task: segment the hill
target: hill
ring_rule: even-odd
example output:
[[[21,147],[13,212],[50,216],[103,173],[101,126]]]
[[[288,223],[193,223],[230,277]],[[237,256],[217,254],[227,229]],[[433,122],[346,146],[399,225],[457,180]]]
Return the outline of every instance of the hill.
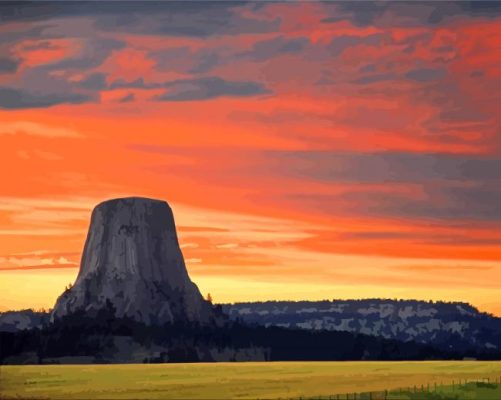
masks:
[[[310,330],[342,331],[407,342],[413,341],[418,343],[431,345],[444,349],[452,349],[460,351],[472,348],[487,352],[498,352],[501,348],[501,318],[485,313],[466,303],[458,302],[431,302],[412,300],[366,299],[362,300],[286,301],[251,302],[222,305],[223,310],[233,320],[238,320],[250,324],[256,324],[268,327],[272,326]]]

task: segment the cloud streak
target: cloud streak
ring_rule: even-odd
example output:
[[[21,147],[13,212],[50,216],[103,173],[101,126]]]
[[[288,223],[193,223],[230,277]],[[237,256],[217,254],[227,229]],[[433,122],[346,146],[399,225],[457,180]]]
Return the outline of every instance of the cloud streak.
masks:
[[[91,97],[84,94],[70,93],[65,94],[59,93],[42,93],[32,92],[28,90],[5,87],[0,87],[0,108],[7,109],[40,108],[44,108],[62,104],[81,104],[90,101]]]
[[[52,138],[80,138],[84,136],[73,129],[51,126],[29,121],[18,121],[14,122],[5,122],[0,127],[0,135],[7,135],[24,134]]]
[[[254,82],[249,82],[227,81],[223,79],[215,77],[204,78],[189,80],[180,80],[166,83],[164,86],[169,90],[155,99],[162,101],[189,101],[208,100],[220,97],[244,97],[269,94],[271,92],[262,85]]]

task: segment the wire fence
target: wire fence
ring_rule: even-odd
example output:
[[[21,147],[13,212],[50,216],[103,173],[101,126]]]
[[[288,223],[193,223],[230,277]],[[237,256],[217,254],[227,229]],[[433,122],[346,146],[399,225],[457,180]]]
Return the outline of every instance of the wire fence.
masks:
[[[457,379],[450,381],[443,381],[417,385],[400,387],[388,390],[363,392],[357,392],[317,396],[303,396],[291,398],[280,398],[277,400],[429,400],[452,399],[460,399],[461,391],[483,389],[501,389],[501,376],[496,378],[479,378]],[[501,390],[500,392],[500,400],[501,398]]]

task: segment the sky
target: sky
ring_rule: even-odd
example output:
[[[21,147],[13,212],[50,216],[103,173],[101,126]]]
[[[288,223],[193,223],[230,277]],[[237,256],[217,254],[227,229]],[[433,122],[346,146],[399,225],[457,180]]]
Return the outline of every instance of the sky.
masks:
[[[204,295],[210,292],[215,302],[310,299],[395,298],[470,302],[482,310],[501,316],[501,2],[202,2],[37,2],[0,4],[0,310],[52,307],[58,295],[76,278],[91,211],[100,201],[121,196],[142,196],[167,200],[173,210],[188,272]]]

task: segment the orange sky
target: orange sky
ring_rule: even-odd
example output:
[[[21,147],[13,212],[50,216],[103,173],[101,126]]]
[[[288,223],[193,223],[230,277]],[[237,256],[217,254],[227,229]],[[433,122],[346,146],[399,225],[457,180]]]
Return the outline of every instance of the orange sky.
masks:
[[[276,299],[318,299],[378,297],[468,301],[486,311],[501,315],[501,136],[499,115],[501,86],[501,24],[497,5],[471,6],[467,3],[366,3],[357,7],[346,3],[256,4],[210,3],[105,3],[100,4],[0,5],[0,154],[2,165],[0,193],[0,310],[52,306],[59,293],[76,277],[91,210],[97,203],[112,197],[135,195],[166,199],[174,210],[182,248],[191,278],[218,302]]]

